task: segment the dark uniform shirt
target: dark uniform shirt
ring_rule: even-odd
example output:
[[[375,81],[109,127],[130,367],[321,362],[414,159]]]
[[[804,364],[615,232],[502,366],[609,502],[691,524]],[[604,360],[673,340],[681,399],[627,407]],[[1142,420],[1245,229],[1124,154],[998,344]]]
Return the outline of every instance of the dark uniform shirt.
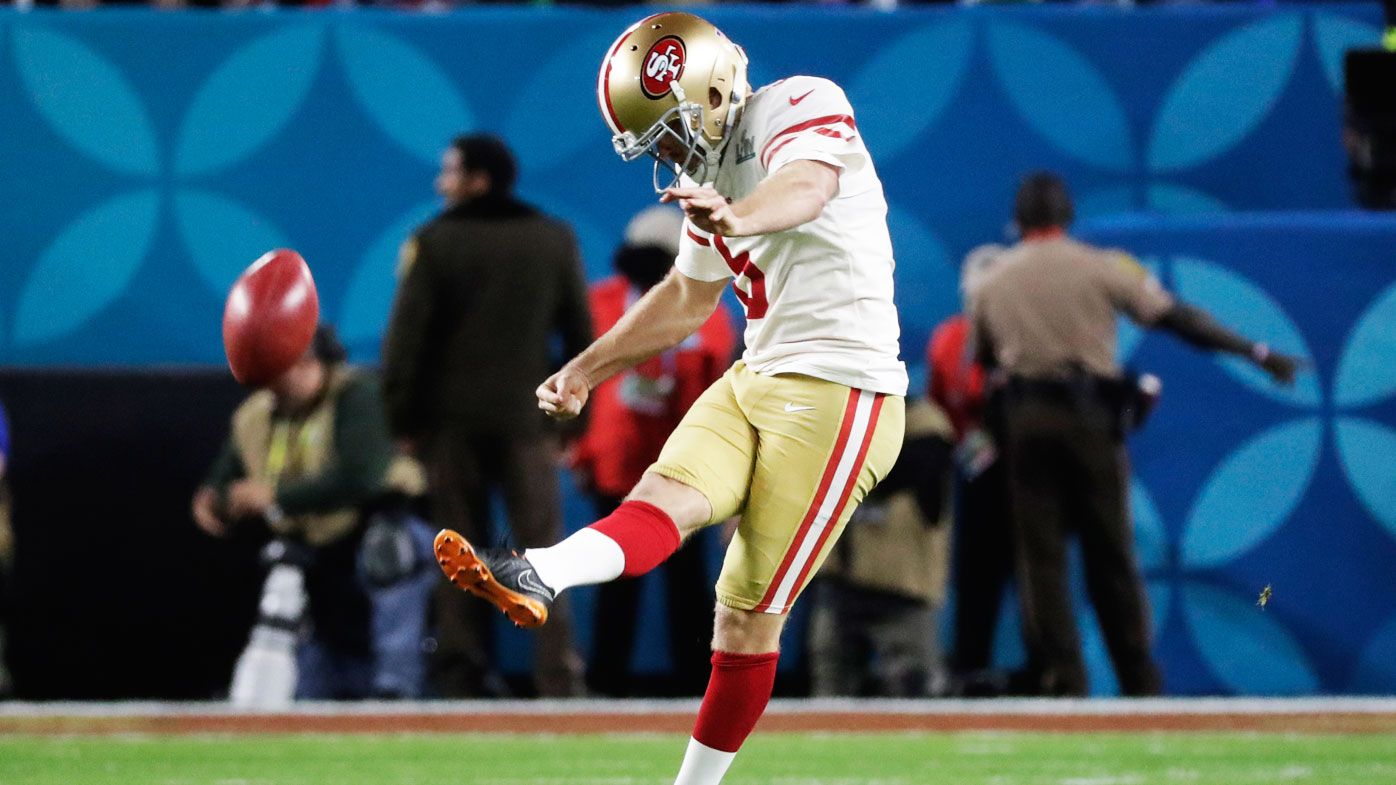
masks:
[[[456,432],[526,435],[543,432],[546,419],[536,406],[534,390],[558,366],[552,338],[560,334],[562,355],[575,356],[590,343],[592,332],[584,278],[574,234],[566,224],[512,198],[479,199],[450,208],[420,229],[404,249],[402,277],[389,326],[384,353],[384,392],[393,434],[417,439],[450,424]]]
[[[1117,314],[1122,312],[1141,325],[1151,325],[1173,307],[1174,301],[1154,277],[1131,256],[1121,251],[1099,249],[1064,236],[1023,242],[1006,251],[997,269],[976,293],[972,305],[974,324],[982,346],[987,340],[997,364],[1012,375],[1032,379],[1060,379],[1081,371],[1103,377],[1118,377],[1119,369],[1116,359]]]

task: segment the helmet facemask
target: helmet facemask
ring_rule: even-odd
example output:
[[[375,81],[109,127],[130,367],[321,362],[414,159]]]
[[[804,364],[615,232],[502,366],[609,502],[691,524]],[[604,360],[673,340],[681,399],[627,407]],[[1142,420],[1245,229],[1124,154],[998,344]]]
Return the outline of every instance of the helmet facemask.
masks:
[[[654,160],[652,180],[656,192],[662,192],[667,188],[676,186],[685,173],[698,182],[707,182],[711,156],[704,138],[696,129],[702,122],[702,107],[680,99],[678,104],[667,111],[639,138],[629,131],[612,136],[614,149],[626,163],[647,155]],[[670,138],[682,153],[680,161],[667,160],[660,152],[660,142],[666,138]],[[674,84],[675,93],[681,93],[681,88]]]

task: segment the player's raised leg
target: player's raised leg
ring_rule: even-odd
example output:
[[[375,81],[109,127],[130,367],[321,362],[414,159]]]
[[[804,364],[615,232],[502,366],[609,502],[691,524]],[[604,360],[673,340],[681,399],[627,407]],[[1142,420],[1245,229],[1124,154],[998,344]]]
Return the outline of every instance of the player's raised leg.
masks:
[[[436,556],[445,574],[459,587],[492,603],[521,627],[536,627],[547,621],[548,609],[557,593],[573,586],[595,584],[645,574],[668,558],[687,536],[702,527],[735,515],[745,500],[755,453],[755,434],[736,401],[728,373],[701,396],[674,432],[660,461],[613,513],[551,547],[530,549],[521,555],[507,549],[476,549],[455,531],[443,530],[436,538]]]

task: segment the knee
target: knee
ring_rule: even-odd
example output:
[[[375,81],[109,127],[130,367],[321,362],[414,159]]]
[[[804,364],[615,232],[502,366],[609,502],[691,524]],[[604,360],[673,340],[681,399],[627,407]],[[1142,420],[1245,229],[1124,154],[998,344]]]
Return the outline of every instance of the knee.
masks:
[[[706,525],[712,516],[712,506],[703,494],[689,485],[655,473],[646,473],[626,498],[627,501],[642,501],[660,508],[670,517],[684,538]]]
[[[781,631],[785,620],[785,615],[768,614],[736,609],[718,605],[716,610],[713,643],[713,650],[739,654],[764,654],[778,650]]]

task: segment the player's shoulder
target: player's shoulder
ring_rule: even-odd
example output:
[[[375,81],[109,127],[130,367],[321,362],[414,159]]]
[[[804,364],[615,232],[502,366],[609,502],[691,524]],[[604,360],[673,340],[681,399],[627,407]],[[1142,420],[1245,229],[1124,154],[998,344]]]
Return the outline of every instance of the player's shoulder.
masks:
[[[748,134],[753,136],[758,150],[773,138],[813,123],[837,120],[852,124],[852,110],[841,88],[831,80],[812,76],[792,76],[761,88],[753,95],[748,108],[749,119],[743,122]]]
[[[793,75],[768,84],[758,89],[754,95],[781,96],[787,96],[803,94],[812,90],[825,91],[834,91],[839,94],[843,93],[842,88],[832,80],[823,77],[808,75]]]
[[[812,108],[833,105],[846,107],[848,102],[844,91],[838,84],[827,78],[803,75],[797,75],[782,79],[762,87],[754,93],[751,100],[772,115],[803,113]]]

